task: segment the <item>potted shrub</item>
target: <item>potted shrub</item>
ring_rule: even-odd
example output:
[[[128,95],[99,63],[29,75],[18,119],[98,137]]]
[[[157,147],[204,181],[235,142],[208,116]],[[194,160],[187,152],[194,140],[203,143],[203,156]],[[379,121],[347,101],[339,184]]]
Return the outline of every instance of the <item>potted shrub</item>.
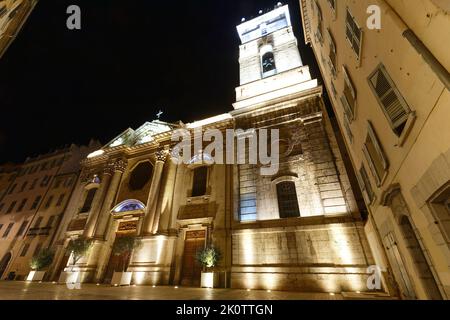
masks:
[[[203,267],[201,275],[201,287],[206,288],[213,288],[218,286],[219,274],[213,271],[216,266],[221,258],[221,254],[219,250],[212,246],[210,246],[203,249],[197,253],[197,260]]]
[[[30,266],[32,270],[27,277],[27,281],[43,281],[46,271],[43,270],[50,266],[53,261],[54,256],[54,252],[49,249],[43,249],[38,252],[35,256],[33,256],[30,262]]]
[[[119,285],[117,286],[129,285],[131,284],[132,272],[126,272],[131,255],[134,249],[138,248],[141,244],[140,240],[133,236],[126,236],[117,238],[114,244],[113,249],[113,254],[120,257],[120,271],[114,270],[114,273],[111,282],[112,285]]]
[[[70,241],[66,249],[66,254],[72,256],[72,260],[71,271],[65,272],[62,273],[59,282],[74,283],[78,282],[78,277],[79,273],[74,271],[75,267],[78,262],[89,250],[93,244],[91,239],[80,238],[76,239]]]

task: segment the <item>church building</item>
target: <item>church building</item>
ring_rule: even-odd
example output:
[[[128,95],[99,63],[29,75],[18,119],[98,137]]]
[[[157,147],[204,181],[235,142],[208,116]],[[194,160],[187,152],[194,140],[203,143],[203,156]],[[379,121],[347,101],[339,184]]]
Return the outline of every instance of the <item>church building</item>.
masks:
[[[197,251],[212,246],[220,250],[221,258],[214,269],[219,287],[273,290],[291,290],[324,292],[367,291],[368,269],[374,262],[364,231],[364,222],[359,211],[342,156],[322,99],[323,88],[311,76],[309,67],[303,64],[292,27],[288,5],[278,5],[272,10],[236,26],[241,42],[239,49],[240,83],[236,90],[236,101],[229,113],[191,123],[168,123],[158,120],[146,123],[134,130],[130,128],[82,161],[82,173],[77,183],[83,188],[57,239],[57,251],[52,269],[52,280],[64,282],[69,274],[76,273],[82,282],[113,283],[114,273],[125,270],[132,274],[131,283],[138,285],[165,285],[200,286],[202,268],[196,261]],[[234,130],[234,141],[252,144],[247,132],[278,129],[279,165],[276,173],[269,175],[260,174],[267,164],[242,160],[232,164],[206,161],[211,155],[203,150],[195,150],[189,163],[173,162],[175,144],[171,136],[180,128],[191,133],[213,129],[223,132]],[[89,239],[92,245],[85,255],[74,263],[66,247],[75,239]],[[140,245],[127,257],[115,254],[114,248],[122,237],[139,238]]]

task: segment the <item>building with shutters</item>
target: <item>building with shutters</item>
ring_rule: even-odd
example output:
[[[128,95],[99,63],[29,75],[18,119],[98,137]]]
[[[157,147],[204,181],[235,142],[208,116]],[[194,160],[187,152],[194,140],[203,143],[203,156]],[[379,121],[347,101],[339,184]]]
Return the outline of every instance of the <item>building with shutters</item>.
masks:
[[[370,215],[365,229],[377,264],[388,278],[393,277],[402,296],[406,298],[435,299],[450,298],[450,129],[447,122],[450,117],[450,6],[447,1],[433,0],[416,1],[384,0],[300,0],[301,12],[305,35],[305,42],[311,45],[317,60],[353,166],[357,174]],[[379,29],[372,28],[377,18],[381,24]]]

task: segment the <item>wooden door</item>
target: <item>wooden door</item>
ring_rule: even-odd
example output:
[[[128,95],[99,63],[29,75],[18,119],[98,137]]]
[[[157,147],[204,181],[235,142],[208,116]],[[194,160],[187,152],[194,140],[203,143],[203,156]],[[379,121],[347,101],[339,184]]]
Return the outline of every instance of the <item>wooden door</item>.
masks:
[[[58,271],[56,272],[54,278],[53,277],[52,281],[58,281],[59,278],[61,274],[67,266],[68,262],[69,262],[70,254],[65,253],[58,267]]]
[[[186,232],[185,244],[184,249],[182,266],[181,281],[181,286],[200,286],[200,279],[201,275],[202,267],[196,259],[197,252],[201,250],[205,247],[205,238],[206,234],[205,230],[200,230],[198,231],[190,231]]]
[[[122,238],[120,237],[134,236],[136,232],[117,232],[116,235],[115,241],[113,245],[109,260],[104,277],[103,282],[106,283],[110,283],[115,272],[125,272],[130,262],[131,255],[128,255],[128,257],[125,257],[126,253],[122,253],[121,255],[114,254],[114,247],[116,244],[117,239]]]

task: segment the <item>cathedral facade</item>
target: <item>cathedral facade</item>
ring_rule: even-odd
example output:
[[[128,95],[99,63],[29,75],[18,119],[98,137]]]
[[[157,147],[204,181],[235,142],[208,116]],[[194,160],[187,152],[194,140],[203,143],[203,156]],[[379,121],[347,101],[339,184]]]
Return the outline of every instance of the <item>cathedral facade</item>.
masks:
[[[82,282],[112,283],[116,271],[132,272],[132,284],[199,286],[202,269],[196,261],[196,253],[203,248],[213,246],[221,252],[221,259],[215,269],[220,287],[277,290],[293,290],[331,292],[367,290],[368,267],[375,264],[364,233],[364,224],[359,211],[342,157],[322,100],[322,87],[311,77],[308,66],[303,65],[291,24],[288,6],[280,6],[236,27],[240,37],[240,86],[236,88],[236,101],[231,112],[192,123],[168,123],[158,120],[146,123],[136,130],[128,129],[99,150],[92,153],[82,162],[82,171],[78,184],[81,188],[79,195],[73,198],[56,242],[56,255],[51,271],[51,279],[65,282],[70,274],[76,273]],[[244,161],[234,154],[234,162],[218,163],[205,160],[213,156],[205,151],[205,144],[200,142],[201,149],[195,149],[189,162],[174,161],[174,133],[181,129],[192,134],[191,144],[198,146],[194,133],[212,131],[225,133],[234,130],[233,140],[249,146],[253,143],[247,133],[278,129],[279,162],[276,172],[269,175],[261,173],[266,163],[250,161],[250,154],[245,154]],[[135,237],[140,243],[126,260],[113,252],[121,237]],[[75,261],[66,247],[77,239],[89,239],[93,245],[82,258]],[[223,149],[230,145],[224,142]]]

